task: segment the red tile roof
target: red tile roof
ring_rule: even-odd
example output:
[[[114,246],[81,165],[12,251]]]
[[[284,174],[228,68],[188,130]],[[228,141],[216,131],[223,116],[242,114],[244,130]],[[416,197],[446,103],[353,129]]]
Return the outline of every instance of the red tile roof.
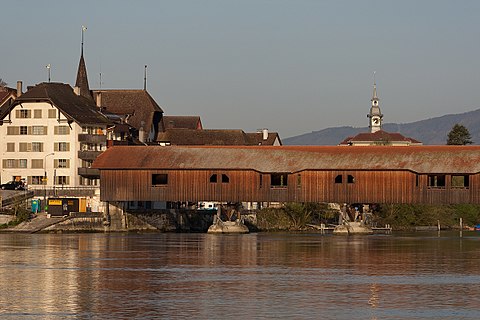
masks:
[[[162,143],[169,143],[172,145],[222,145],[226,146],[239,145],[272,145],[278,136],[278,134],[274,132],[270,132],[266,140],[262,140],[262,133],[246,133],[242,130],[209,129],[198,130],[188,129],[167,129],[165,132],[159,133],[157,137],[157,142]]]
[[[94,90],[94,94],[101,93],[101,107],[105,108],[107,112],[119,115],[130,115],[127,122],[138,130],[139,130],[143,123],[144,130],[148,133],[154,124],[159,122],[163,111],[146,90],[124,90],[120,89],[118,90]]]
[[[399,133],[390,133],[383,130],[378,131],[373,133],[360,133],[355,136],[351,137],[347,137],[345,140],[340,143],[340,145],[348,145],[352,142],[370,142],[382,144],[387,144],[397,142],[409,142],[412,144],[421,144],[421,142],[412,138],[406,137]]]
[[[181,129],[189,129],[196,130],[203,129],[203,128],[200,117],[198,116],[170,116],[164,115],[163,118],[164,128],[167,129],[174,129],[172,128]]]
[[[460,174],[480,173],[480,146],[418,146],[409,148],[405,147],[385,146],[370,146],[350,148],[339,146],[320,147],[314,146],[281,146],[277,147],[261,146],[231,146],[227,147],[171,146],[162,147],[158,146],[139,147],[113,147],[101,154],[94,162],[94,168],[105,169],[209,169],[213,168],[239,170],[256,170],[260,172],[297,172],[305,170],[407,170],[419,173]]]
[[[0,115],[0,119],[4,119],[8,112],[16,106],[28,102],[35,102],[39,101],[51,103],[61,111],[67,118],[75,121],[80,124],[108,124],[110,122],[99,110],[93,102],[93,100],[75,94],[72,87],[67,84],[50,82],[52,83],[41,83],[27,90],[26,92],[16,99],[10,107],[2,109],[2,113]]]

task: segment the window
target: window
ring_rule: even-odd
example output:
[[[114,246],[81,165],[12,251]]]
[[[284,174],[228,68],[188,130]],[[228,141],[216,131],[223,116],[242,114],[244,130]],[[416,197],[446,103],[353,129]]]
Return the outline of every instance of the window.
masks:
[[[347,182],[348,184],[352,184],[355,183],[355,179],[353,175],[348,175],[347,178]]]
[[[29,184],[34,185],[42,185],[43,183],[43,176],[29,176],[27,179]]]
[[[216,183],[217,181],[217,174],[213,174],[212,176],[211,174],[209,181],[210,179],[210,183]]]
[[[229,183],[229,178],[226,174],[222,174],[222,183]]]
[[[7,152],[15,152],[15,143],[7,143]]]
[[[43,159],[32,159],[31,162],[31,167],[34,169],[38,169],[43,168]]]
[[[20,142],[19,145],[19,151],[22,152],[26,152],[31,151],[31,144],[22,142]]]
[[[67,142],[57,142],[59,143],[55,143],[54,148],[55,150],[53,151],[66,152],[64,151],[69,151],[69,143]]]
[[[288,174],[286,173],[272,173],[271,176],[271,187],[286,187],[288,182]]]
[[[31,145],[31,151],[34,152],[43,152],[43,143],[39,142],[32,142]]]
[[[70,131],[68,126],[55,126],[54,130],[54,134],[57,135],[67,135],[71,132]]]
[[[55,109],[49,109],[48,112],[48,118],[56,118],[57,114],[57,110]]]
[[[7,135],[18,135],[19,133],[19,127],[15,126],[10,126],[8,127],[7,128]]]
[[[168,184],[168,174],[152,174],[152,184],[153,186],[166,185]]]
[[[21,168],[27,168],[27,159],[19,159],[19,163],[18,167]]]
[[[445,175],[429,175],[428,178],[428,187],[433,188],[445,188]]]
[[[47,127],[41,126],[32,126],[32,134],[35,135],[45,135],[47,130],[46,131]]]
[[[343,176],[341,175],[337,175],[335,178],[335,184],[339,184],[343,183]]]
[[[452,175],[451,178],[451,184],[452,188],[469,188],[469,176],[467,175]]]
[[[261,173],[259,176],[259,185],[261,189],[263,185],[263,176]]]
[[[69,183],[69,177],[67,176],[56,176],[55,179],[55,184],[58,185],[68,185]]]
[[[27,135],[28,133],[28,131],[27,126],[20,126],[20,135]]]
[[[54,167],[57,168],[69,168],[69,159],[55,159],[54,162]]]
[[[34,110],[34,118],[42,118],[42,110],[38,109],[36,110]]]
[[[6,168],[15,168],[16,166],[16,160],[14,159],[4,159],[3,162],[3,167]]]
[[[23,109],[19,109],[21,110],[17,110],[16,115],[17,118],[31,118],[31,110]]]

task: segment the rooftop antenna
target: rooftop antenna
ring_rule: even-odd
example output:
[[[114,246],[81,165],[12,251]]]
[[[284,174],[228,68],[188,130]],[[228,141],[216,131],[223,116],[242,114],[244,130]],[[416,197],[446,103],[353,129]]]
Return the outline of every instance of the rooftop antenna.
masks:
[[[102,74],[100,71],[99,76],[99,85],[101,91],[102,88]]]
[[[47,64],[46,67],[48,74],[48,83],[52,82],[51,81],[51,70],[50,72],[51,68],[51,65],[49,64]]]
[[[145,65],[144,68],[144,89],[146,92],[147,86],[147,65]]]
[[[84,39],[84,33],[87,29],[87,27],[82,25],[81,41],[81,54],[83,57],[83,53]]]

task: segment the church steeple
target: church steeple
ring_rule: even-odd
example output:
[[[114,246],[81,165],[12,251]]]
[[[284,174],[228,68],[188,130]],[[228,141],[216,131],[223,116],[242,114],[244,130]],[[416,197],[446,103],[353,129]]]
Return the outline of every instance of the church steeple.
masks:
[[[375,71],[374,74],[373,93],[371,101],[371,106],[369,114],[367,116],[369,119],[369,124],[370,132],[373,133],[378,131],[382,129],[382,125],[383,115],[380,110],[379,103],[379,99],[377,95],[377,92],[375,76]]]
[[[89,86],[88,81],[86,66],[83,53],[84,37],[84,32],[88,29],[84,26],[82,26],[82,33],[81,50],[81,54],[78,68],[77,72],[77,76],[75,86],[79,92],[79,96],[80,95],[89,99],[93,100],[92,96],[91,95]]]

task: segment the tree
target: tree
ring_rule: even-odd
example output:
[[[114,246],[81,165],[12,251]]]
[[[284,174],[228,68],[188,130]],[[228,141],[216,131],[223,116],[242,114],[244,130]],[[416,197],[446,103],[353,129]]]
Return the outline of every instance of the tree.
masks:
[[[4,87],[8,85],[5,81],[4,82],[2,78],[0,78],[0,87]]]
[[[472,144],[471,136],[469,130],[463,125],[456,123],[448,134],[447,145],[461,145]]]

